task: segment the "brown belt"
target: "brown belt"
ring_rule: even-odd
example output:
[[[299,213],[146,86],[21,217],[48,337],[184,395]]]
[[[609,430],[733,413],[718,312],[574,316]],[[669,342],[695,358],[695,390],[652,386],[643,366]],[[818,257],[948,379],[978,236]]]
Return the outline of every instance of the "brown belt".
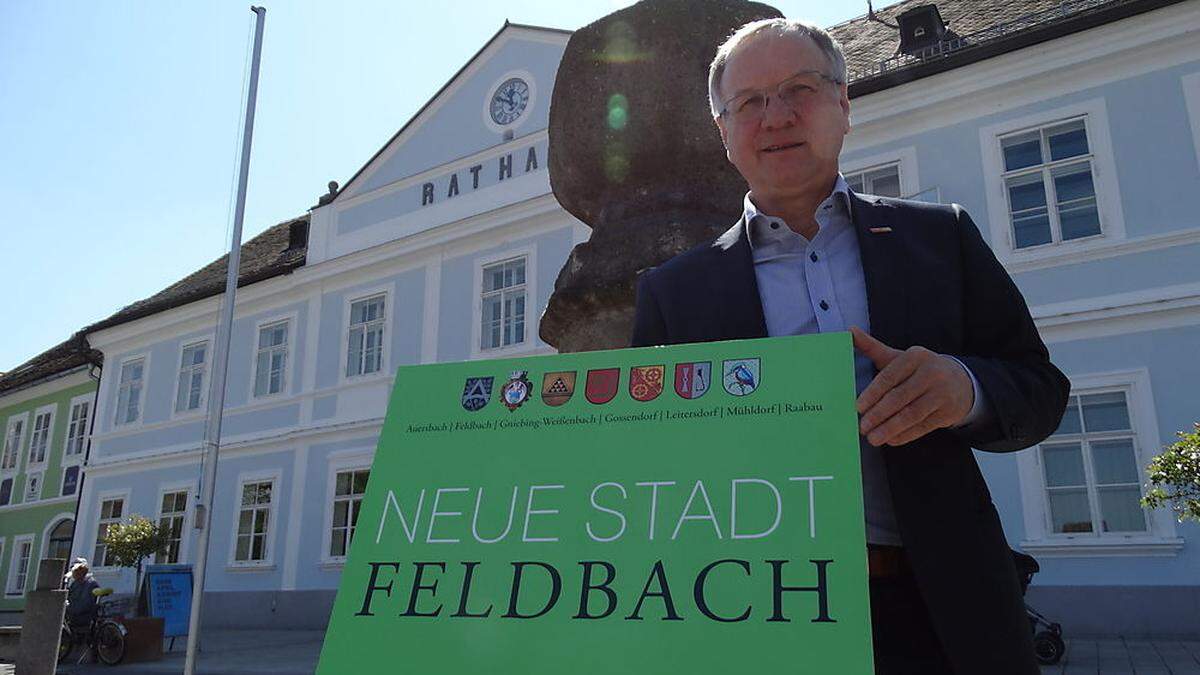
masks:
[[[867,551],[869,579],[886,579],[912,575],[907,555],[902,547],[868,544]]]

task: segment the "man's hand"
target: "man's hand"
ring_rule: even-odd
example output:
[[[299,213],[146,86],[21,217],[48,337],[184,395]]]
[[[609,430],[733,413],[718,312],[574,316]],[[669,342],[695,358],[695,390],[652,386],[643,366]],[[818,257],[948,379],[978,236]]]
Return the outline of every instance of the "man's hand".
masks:
[[[964,367],[951,358],[918,346],[901,351],[888,346],[856,327],[851,327],[854,347],[871,359],[880,372],[857,399],[857,410],[861,416],[860,431],[873,446],[901,445],[917,439],[936,429],[954,426],[966,418],[974,403],[974,389],[970,377]]]

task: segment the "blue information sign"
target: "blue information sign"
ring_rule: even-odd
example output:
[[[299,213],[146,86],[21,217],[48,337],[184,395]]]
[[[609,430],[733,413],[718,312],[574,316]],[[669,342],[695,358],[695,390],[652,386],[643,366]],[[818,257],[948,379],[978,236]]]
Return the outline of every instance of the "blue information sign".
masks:
[[[164,621],[164,637],[187,636],[193,583],[192,565],[186,564],[172,564],[170,565],[148,565],[146,572],[146,590],[148,594],[148,607],[150,616],[162,617]]]

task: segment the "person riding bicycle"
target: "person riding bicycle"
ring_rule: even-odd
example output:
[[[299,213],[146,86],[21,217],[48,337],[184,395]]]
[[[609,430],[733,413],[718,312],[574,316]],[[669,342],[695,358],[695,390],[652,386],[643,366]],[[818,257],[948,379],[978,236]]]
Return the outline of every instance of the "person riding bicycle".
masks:
[[[73,627],[82,626],[87,626],[95,617],[97,609],[97,598],[92,592],[100,587],[98,583],[90,572],[90,567],[86,558],[77,558],[68,575],[67,598],[66,617],[69,625]]]

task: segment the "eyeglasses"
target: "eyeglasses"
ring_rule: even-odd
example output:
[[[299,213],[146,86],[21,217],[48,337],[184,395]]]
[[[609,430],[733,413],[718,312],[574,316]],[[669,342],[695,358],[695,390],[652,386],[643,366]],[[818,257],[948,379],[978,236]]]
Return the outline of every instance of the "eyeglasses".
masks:
[[[815,101],[821,85],[825,82],[841,84],[840,80],[819,71],[801,71],[772,88],[746,91],[725,101],[719,115],[738,124],[745,124],[761,121],[766,111],[769,100],[772,96],[789,106],[794,112],[801,112],[810,108]]]

